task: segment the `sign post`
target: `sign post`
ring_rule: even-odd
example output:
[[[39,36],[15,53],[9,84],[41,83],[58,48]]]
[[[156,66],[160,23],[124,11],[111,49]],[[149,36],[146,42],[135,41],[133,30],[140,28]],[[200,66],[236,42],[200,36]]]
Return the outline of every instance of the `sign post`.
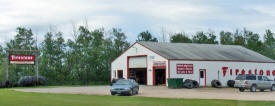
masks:
[[[6,81],[8,81],[8,71],[9,59],[9,52],[7,52],[6,59]]]
[[[35,74],[37,82],[38,82],[38,74],[39,76],[38,71],[38,51],[36,50],[7,50],[7,54],[6,59],[7,60],[6,65],[6,80],[9,80],[8,68],[9,64],[13,64],[18,65],[16,64],[29,65],[35,65]],[[23,55],[15,54],[18,53],[20,52],[21,53],[27,53],[32,55]],[[13,53],[15,52],[15,53],[14,55]]]

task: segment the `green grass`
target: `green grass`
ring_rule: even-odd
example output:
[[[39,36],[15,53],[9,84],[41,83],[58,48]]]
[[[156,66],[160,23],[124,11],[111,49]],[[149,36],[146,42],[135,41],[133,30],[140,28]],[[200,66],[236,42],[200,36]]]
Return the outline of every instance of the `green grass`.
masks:
[[[204,105],[209,106],[260,106],[269,106],[273,105],[275,106],[275,102],[271,101],[246,101],[226,100],[212,100],[190,99],[178,99],[156,98],[141,97],[131,96],[107,96],[85,95],[63,94],[58,94],[36,93],[28,93],[24,92],[10,91],[7,89],[0,89],[0,105],[3,106],[57,106],[88,106],[86,105],[95,106],[184,106],[200,106]]]

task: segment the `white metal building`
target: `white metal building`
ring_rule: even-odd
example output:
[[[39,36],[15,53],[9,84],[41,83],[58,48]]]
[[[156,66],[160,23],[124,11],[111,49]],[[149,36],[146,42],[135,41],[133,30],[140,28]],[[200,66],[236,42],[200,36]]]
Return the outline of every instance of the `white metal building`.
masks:
[[[212,80],[216,79],[220,81],[224,87],[228,80],[235,79],[236,75],[241,74],[256,74],[267,75],[271,79],[275,79],[275,61],[271,59],[253,51],[245,48],[241,46],[231,45],[224,45],[202,44],[180,43],[164,43],[142,42],[137,42],[132,45],[111,63],[111,79],[116,78],[135,79],[139,84],[150,85],[158,85],[167,84],[167,78],[179,78],[190,79],[195,80],[199,82],[200,86],[210,86]]]

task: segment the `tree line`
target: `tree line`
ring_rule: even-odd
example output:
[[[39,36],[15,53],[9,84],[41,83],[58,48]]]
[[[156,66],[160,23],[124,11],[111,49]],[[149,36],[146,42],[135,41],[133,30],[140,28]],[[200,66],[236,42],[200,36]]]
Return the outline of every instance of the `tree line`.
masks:
[[[115,28],[109,31],[102,28],[91,30],[84,26],[79,26],[77,30],[73,30],[73,38],[66,40],[63,37],[64,33],[56,31],[50,31],[45,34],[42,43],[38,44],[31,29],[23,27],[18,27],[16,30],[16,36],[4,45],[0,45],[0,80],[5,80],[6,58],[6,50],[12,49],[25,50],[38,50],[39,52],[38,60],[39,70],[39,75],[46,77],[48,81],[48,85],[77,85],[100,84],[110,83],[110,65],[111,61],[121,54],[126,49],[130,46],[130,42],[127,41],[127,37],[121,29]],[[244,29],[241,31],[237,30],[234,32],[222,31],[217,35],[213,32],[206,32],[200,31],[193,35],[189,35],[185,33],[175,33],[171,35],[170,42],[175,43],[193,43],[212,44],[235,45],[240,45],[255,51],[273,59],[275,59],[275,35],[270,29],[266,30],[263,40],[260,40],[260,35],[251,31]],[[9,77],[11,80],[16,82],[20,77],[34,75],[34,65],[9,65]],[[157,42],[160,41],[147,30],[137,34],[137,41],[146,41]]]

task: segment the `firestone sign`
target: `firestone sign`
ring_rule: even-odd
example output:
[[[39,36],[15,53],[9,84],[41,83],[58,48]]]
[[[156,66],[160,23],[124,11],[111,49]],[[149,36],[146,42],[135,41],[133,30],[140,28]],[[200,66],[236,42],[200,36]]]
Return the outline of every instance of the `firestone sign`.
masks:
[[[241,74],[245,74],[247,72],[249,74],[261,75],[272,76],[270,75],[275,76],[275,70],[270,70],[256,69],[252,70],[254,69],[244,70],[246,69],[234,69],[236,70],[232,69],[229,69],[229,67],[222,67],[223,77],[225,77],[228,72],[232,77],[233,73],[235,73],[235,75]]]
[[[34,64],[35,62],[35,56],[33,55],[11,55],[10,54],[9,59],[10,64]]]

